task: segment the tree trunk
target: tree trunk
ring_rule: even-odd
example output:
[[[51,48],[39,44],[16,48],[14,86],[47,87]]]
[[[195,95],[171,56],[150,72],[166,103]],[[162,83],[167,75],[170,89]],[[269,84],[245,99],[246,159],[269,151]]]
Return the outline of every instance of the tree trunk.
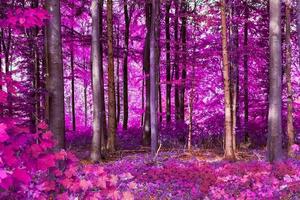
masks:
[[[282,153],[282,128],[281,119],[282,104],[281,100],[282,94],[282,69],[281,46],[281,9],[280,11],[281,1],[279,0],[271,0],[270,3],[270,64],[270,68],[269,75],[270,81],[269,102],[268,125],[268,146],[267,144],[268,152],[268,158],[270,162],[273,162],[281,159]]]
[[[70,58],[71,70],[71,96],[72,112],[72,130],[75,131],[76,131],[76,121],[75,104],[75,86],[74,63],[74,56],[73,41],[71,41],[71,54]],[[73,26],[71,32],[72,30],[71,36],[72,34],[71,40],[73,40],[74,39]]]
[[[151,24],[150,45],[150,114],[151,118],[150,123],[151,121],[151,153],[153,157],[154,157],[158,148],[158,132],[157,105],[158,95],[157,97],[158,91],[158,81],[156,77],[156,72],[158,68],[159,70],[159,62],[157,62],[159,55],[159,43],[160,9],[160,0],[152,0],[152,7]]]
[[[227,35],[226,30],[227,32],[226,19],[226,5],[225,0],[221,0],[221,20],[222,42],[222,47],[223,69],[224,86],[225,110],[225,141],[224,139],[225,145],[225,158],[230,160],[234,160],[235,158],[235,154],[233,145],[232,124],[231,110],[230,89],[230,82],[229,61],[228,56],[227,39]]]
[[[248,26],[249,14],[249,10],[248,6],[247,1],[244,1],[245,12],[244,35],[244,54],[243,58],[244,70],[244,86],[243,84],[244,92],[244,138],[245,136],[244,141],[245,143],[249,143],[250,141],[248,126],[249,116],[249,98],[248,79],[248,71],[249,73],[248,62],[249,59],[248,54]]]
[[[116,84],[117,84],[116,88],[117,88],[116,96],[117,104],[116,102],[117,107],[116,114],[117,112],[116,123],[119,124],[120,120],[121,111],[120,98],[120,81],[119,77],[120,73],[120,49],[120,32],[119,23],[116,30],[117,34],[117,62],[116,79]]]
[[[124,59],[123,68],[123,107],[124,105],[123,110],[123,130],[127,130],[128,122],[128,59],[129,41],[129,37],[130,29],[129,31],[130,25],[130,17],[128,11],[128,4],[127,0],[124,0],[124,5],[125,23],[125,39],[124,37],[125,49]]]
[[[238,94],[239,74],[238,76],[239,70],[239,61],[238,48],[239,44],[238,31],[238,23],[233,20],[238,16],[237,5],[236,7],[236,2],[232,2],[231,6],[231,30],[230,39],[231,65],[230,76],[231,74],[231,83],[230,81],[231,87],[231,101],[232,107],[231,105],[232,113],[232,129],[233,141],[233,145],[234,151],[236,148],[236,137],[237,123],[237,119],[238,111],[237,113],[238,103]]]
[[[179,48],[178,29],[178,14],[179,16],[178,7],[178,2],[175,2],[175,21],[174,28],[175,46],[175,55],[174,64],[175,82],[175,97],[174,95],[175,101],[174,99],[175,105],[175,121],[180,120],[180,108],[179,89],[179,62]]]
[[[64,103],[64,89],[63,66],[62,57],[61,34],[61,25],[60,4],[60,0],[46,0],[46,7],[51,17],[48,21],[47,28],[47,39],[48,65],[49,63],[48,73],[49,75],[47,88],[49,97],[49,123],[50,129],[53,133],[57,141],[57,148],[65,148],[65,126]]]
[[[99,22],[99,0],[92,0],[91,10],[92,18],[92,56],[91,54],[92,62],[92,68],[93,100],[93,137],[92,141],[91,160],[95,162],[101,160],[101,141],[103,133],[103,125],[101,122],[103,121],[102,108],[103,102],[101,97],[102,93],[100,81],[101,74],[100,67],[100,49],[99,45],[100,45],[99,35],[100,31]]]
[[[186,13],[188,5],[186,1],[187,0],[182,0],[181,5],[181,16],[182,14],[181,21],[182,21],[181,30],[182,49],[182,67],[181,80],[179,98],[179,106],[180,120],[183,121],[184,121],[185,117],[184,118],[185,110],[185,90],[186,72],[186,59],[188,55],[187,53],[186,44],[186,30],[187,22]]]
[[[104,80],[103,61],[103,19],[103,7],[104,1],[102,0],[100,0],[99,5],[99,16],[100,38],[100,42],[99,46],[100,50],[100,86],[101,94],[102,108],[102,121],[101,121],[103,125],[103,132],[101,141],[102,141],[101,147],[103,151],[105,151],[107,146],[107,141],[108,137],[107,130],[106,111],[105,106],[105,99]]]
[[[10,75],[10,71],[9,67],[10,63],[9,58],[11,46],[11,35],[12,31],[11,28],[8,28],[8,35],[6,39],[5,34],[5,33],[4,29],[1,29],[2,34],[2,46],[4,54],[5,74],[6,73],[7,76]],[[10,91],[10,87],[11,86],[7,85],[8,94],[7,99],[7,109],[8,117],[12,117],[13,115],[13,109],[12,98],[12,94]]]
[[[170,44],[171,40],[170,31],[170,12],[171,4],[170,0],[167,0],[166,3],[166,15],[165,19],[166,33],[166,77],[167,81],[166,88],[166,120],[168,123],[171,122],[171,48]]]
[[[103,132],[103,116],[102,111],[103,113],[102,106],[103,102],[101,96],[101,86],[100,79],[101,75],[100,68],[100,44],[99,35],[100,31],[99,22],[99,0],[92,0],[91,4],[92,24],[92,49],[91,53],[92,53],[91,57],[92,65],[92,80],[93,102],[93,134],[92,143],[91,156],[91,160],[95,162],[101,160],[101,147],[102,141],[101,143]]]
[[[114,152],[115,150],[116,127],[116,107],[115,92],[114,71],[114,65],[113,44],[113,4],[112,0],[108,0],[107,3],[107,20],[108,42],[108,135],[107,148],[110,152]]]
[[[84,123],[86,128],[87,127],[88,117],[88,109],[87,94],[87,88],[88,86],[85,80],[84,83],[84,116],[85,114],[84,120],[85,118]],[[84,69],[87,70],[86,65],[86,63],[85,58],[83,61]]]
[[[143,135],[143,145],[145,146],[149,146],[151,142],[151,137],[150,118],[150,74],[149,76],[150,70],[150,41],[151,23],[152,3],[148,0],[145,5],[146,25],[147,29],[147,33],[145,41],[144,52],[144,58],[143,62],[144,68],[145,81],[146,89],[145,94],[146,92],[146,107],[144,120]]]
[[[287,104],[288,108],[287,119],[287,125],[288,145],[288,152],[289,156],[293,156],[293,152],[292,148],[291,148],[294,143],[295,136],[294,136],[293,115],[293,93],[291,77],[291,70],[292,58],[291,37],[291,5],[286,4],[286,54],[286,74],[287,86],[288,100]]]

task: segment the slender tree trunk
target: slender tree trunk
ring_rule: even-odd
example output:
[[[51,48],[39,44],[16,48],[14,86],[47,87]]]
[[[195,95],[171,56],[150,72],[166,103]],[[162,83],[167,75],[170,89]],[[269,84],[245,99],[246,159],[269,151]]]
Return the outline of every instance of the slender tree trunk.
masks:
[[[221,19],[222,41],[222,47],[223,69],[224,86],[225,108],[225,158],[230,160],[234,160],[235,158],[235,154],[233,145],[232,124],[231,110],[230,89],[230,82],[229,61],[228,56],[227,39],[227,35],[226,30],[227,32],[226,19],[226,5],[225,0],[221,0]]]
[[[88,117],[88,109],[87,94],[87,88],[88,86],[85,80],[84,81],[84,116],[85,114],[84,120],[85,118],[84,123],[86,128],[87,127]],[[85,58],[83,61],[84,69],[87,70],[86,65],[86,63]]]
[[[145,81],[146,89],[145,94],[146,92],[146,107],[144,120],[143,135],[143,145],[145,146],[149,146],[151,142],[151,138],[150,117],[150,41],[151,23],[152,7],[152,3],[148,0],[145,4],[146,25],[147,29],[147,33],[145,41],[144,52],[144,58],[143,62],[144,68]]]
[[[279,0],[271,0],[270,3],[270,65],[270,70],[269,75],[270,81],[269,102],[268,125],[268,158],[270,162],[273,162],[281,159],[282,153],[282,126],[281,122],[282,100],[281,101],[282,93],[282,69],[281,46],[281,9],[280,11],[281,1]]]
[[[187,4],[186,0],[182,0],[181,5],[181,13],[182,15],[181,20],[182,22],[181,27],[181,31],[182,49],[182,67],[181,80],[179,98],[179,102],[180,108],[179,106],[180,120],[183,121],[184,121],[185,117],[184,118],[185,110],[185,90],[186,72],[186,59],[188,55],[187,53],[186,44],[186,36],[187,38],[186,31],[187,22],[186,13],[188,4]]]
[[[99,46],[100,52],[100,86],[101,94],[102,108],[101,116],[102,120],[103,128],[103,132],[101,142],[102,142],[101,147],[103,151],[105,151],[107,146],[107,141],[108,137],[107,128],[106,114],[105,103],[105,99],[104,80],[103,61],[103,19],[103,8],[104,0],[100,0],[99,5],[99,16],[100,42]]]
[[[248,64],[249,57],[248,56],[248,26],[249,14],[249,10],[248,6],[247,1],[244,1],[245,13],[244,33],[244,54],[243,58],[244,70],[244,86],[243,84],[244,92],[244,136],[245,134],[244,142],[249,144],[250,140],[248,127],[249,115],[249,98],[248,79],[248,75],[249,71]]]
[[[157,111],[157,107],[158,81],[156,77],[156,70],[159,69],[159,62],[157,62],[159,55],[159,50],[158,52],[159,44],[159,39],[160,11],[160,0],[152,0],[152,7],[151,24],[150,45],[150,102],[151,130],[151,153],[154,157],[158,148],[158,130]]]
[[[292,58],[291,37],[291,5],[286,4],[286,54],[286,74],[287,84],[288,102],[287,125],[288,145],[288,154],[293,157],[293,152],[292,148],[291,148],[294,143],[295,136],[294,136],[293,115],[293,93],[291,77],[291,70]]]
[[[194,87],[195,79],[195,66],[193,63],[192,67],[192,71],[191,88],[189,98],[189,125],[188,140],[187,147],[190,152],[192,147],[192,142],[193,124],[193,107],[195,91]],[[196,46],[194,45],[193,52],[194,56],[196,51]]]
[[[40,118],[40,59],[38,45],[38,37],[39,29],[38,27],[34,27],[32,31],[33,31],[33,37],[35,38],[34,43],[33,53],[34,63],[34,79],[33,77],[34,95],[34,132],[38,131],[37,130],[37,126],[39,122]],[[36,8],[40,5],[39,4],[38,0],[33,0],[31,3],[31,6],[32,8]]]
[[[171,4],[170,0],[167,0],[166,3],[166,15],[165,19],[166,33],[166,77],[167,81],[166,88],[166,119],[167,123],[171,122],[171,48],[170,44],[171,40],[170,31],[170,12]]]
[[[75,83],[74,66],[74,52],[73,41],[71,41],[71,54],[70,58],[71,72],[71,96],[72,112],[72,130],[75,131],[76,131],[76,122],[75,99]],[[71,40],[73,40],[74,39],[73,26],[71,32],[72,30],[71,36],[72,34]]]
[[[100,32],[99,21],[99,0],[92,0],[91,4],[92,24],[92,49],[91,53],[92,69],[92,79],[93,101],[93,134],[92,141],[91,156],[91,160],[95,162],[101,160],[101,147],[102,141],[101,143],[103,132],[103,123],[102,125],[103,120],[102,118],[103,116],[102,111],[103,113],[102,106],[103,102],[101,96],[101,86],[100,79],[101,75],[100,68],[100,43],[99,36]]]
[[[11,46],[11,35],[12,31],[11,28],[8,28],[8,35],[9,36],[5,37],[5,33],[4,29],[1,29],[2,35],[2,44],[4,55],[5,72],[7,76],[10,75],[10,70],[9,68],[10,62],[9,58]],[[8,117],[12,117],[13,115],[13,107],[12,98],[12,94],[10,91],[10,87],[11,86],[7,85],[8,94],[7,99],[8,106],[7,107],[8,112]]]
[[[124,114],[123,123],[123,130],[127,130],[128,122],[128,58],[129,42],[130,24],[130,17],[128,11],[128,4],[127,0],[124,0],[124,5],[125,23],[125,38],[124,44],[125,42],[125,51],[123,67],[123,106],[124,106],[123,110]]]
[[[145,97],[144,99],[145,94],[144,96],[145,91],[144,93],[145,87],[145,80],[143,77],[142,84],[142,110],[144,111],[145,106],[144,105],[145,103],[144,101]],[[141,120],[141,128],[144,124],[144,119],[145,117],[144,116],[145,112],[143,112]],[[144,77],[144,73],[143,71],[143,75]]]
[[[120,106],[120,82],[119,78],[120,72],[119,74],[120,64],[120,50],[119,52],[120,46],[120,31],[119,24],[118,24],[117,28],[116,32],[117,30],[117,63],[116,78],[117,90],[116,94],[117,106],[116,114],[117,112],[117,117],[116,121],[118,125],[120,121],[121,104]]]
[[[237,119],[238,111],[237,113],[238,103],[238,94],[239,74],[238,76],[239,70],[239,61],[238,48],[239,44],[238,31],[238,24],[233,20],[238,16],[237,5],[236,7],[236,2],[233,1],[231,5],[231,18],[232,16],[231,23],[231,32],[230,36],[231,50],[231,68],[230,72],[231,76],[231,100],[232,108],[231,106],[232,112],[232,129],[233,141],[233,145],[234,151],[236,148],[236,137],[237,123]]]
[[[174,99],[175,105],[175,121],[180,120],[180,108],[179,89],[179,62],[179,48],[178,29],[178,14],[179,16],[178,7],[178,2],[175,2],[175,21],[174,28],[175,46],[175,57],[174,64],[175,82],[175,97],[174,95],[175,101]]]
[[[115,92],[114,71],[114,65],[113,44],[113,4],[112,0],[108,0],[107,3],[107,15],[108,47],[108,136],[107,147],[110,152],[114,152],[115,150],[116,127],[116,107]]]
[[[57,146],[59,148],[65,148],[65,126],[64,103],[64,89],[63,66],[62,57],[61,34],[61,25],[60,4],[60,0],[46,0],[46,7],[51,17],[48,21],[47,28],[47,34],[48,62],[49,66],[48,73],[49,75],[47,89],[48,87],[49,99],[49,123],[50,129],[53,133],[57,141],[58,141]]]

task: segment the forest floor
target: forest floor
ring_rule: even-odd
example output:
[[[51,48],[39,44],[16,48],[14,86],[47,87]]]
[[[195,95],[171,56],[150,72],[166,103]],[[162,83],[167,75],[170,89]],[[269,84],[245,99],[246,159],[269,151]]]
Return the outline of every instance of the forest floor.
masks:
[[[100,165],[110,174],[116,175],[118,183],[116,188],[120,191],[130,191],[127,196],[122,199],[175,199],[260,199],[300,199],[300,158],[288,159],[279,163],[272,165],[265,161],[265,149],[240,149],[238,153],[236,162],[230,162],[223,159],[223,154],[221,149],[194,149],[189,152],[184,149],[168,148],[161,148],[155,160],[149,155],[149,149],[135,146],[126,150],[120,150],[105,159],[102,163],[93,165]],[[84,138],[79,135],[71,140],[70,149],[77,154],[83,164],[91,164],[88,159],[89,153],[89,137]],[[87,145],[82,145],[85,139]]]

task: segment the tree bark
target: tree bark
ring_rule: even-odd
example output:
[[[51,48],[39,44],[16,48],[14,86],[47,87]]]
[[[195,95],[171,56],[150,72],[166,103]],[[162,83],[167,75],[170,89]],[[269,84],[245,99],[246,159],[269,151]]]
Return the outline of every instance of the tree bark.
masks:
[[[181,5],[181,15],[182,15],[181,19],[182,25],[181,23],[181,28],[182,56],[182,67],[181,80],[179,98],[179,110],[180,120],[183,121],[185,120],[185,115],[184,117],[185,111],[185,90],[186,72],[186,59],[188,55],[187,53],[186,44],[186,40],[187,34],[186,36],[187,22],[186,13],[188,4],[187,4],[186,0],[182,0]]]
[[[76,119],[75,102],[75,83],[74,66],[74,52],[73,41],[71,41],[71,54],[70,58],[71,70],[71,95],[72,113],[72,130],[75,131],[76,131]],[[72,26],[71,33],[72,31],[71,36],[72,34],[71,40],[75,39],[74,38],[73,28]]]
[[[281,118],[282,104],[281,100],[282,94],[282,72],[281,37],[281,9],[280,11],[281,1],[279,0],[271,0],[270,3],[270,24],[269,28],[270,32],[270,67],[269,76],[270,82],[269,101],[268,124],[268,142],[267,147],[268,151],[267,155],[270,162],[273,162],[281,159],[282,155],[282,123],[281,125],[282,116]]]
[[[249,10],[248,6],[247,1],[244,1],[245,12],[244,35],[244,42],[243,40],[244,50],[243,62],[244,68],[244,82],[243,86],[244,90],[244,138],[245,136],[244,141],[245,143],[249,143],[250,141],[248,126],[249,116],[249,97],[248,76],[249,71],[248,64],[249,57],[248,54],[248,26],[249,14]]]
[[[175,20],[174,26],[174,30],[175,48],[174,70],[175,76],[175,94],[174,98],[175,106],[175,119],[176,121],[180,120],[180,107],[179,88],[179,62],[179,47],[178,28],[178,14],[179,16],[178,7],[178,3],[176,0],[175,5],[175,16],[174,20]]]
[[[120,77],[119,79],[120,71],[120,39],[120,32],[119,23],[116,29],[117,35],[116,34],[117,40],[117,62],[116,79],[116,85],[117,83],[116,90],[116,103],[117,109],[116,111],[117,115],[116,119],[116,123],[119,124],[120,120],[121,111],[120,98]]]
[[[170,12],[171,4],[170,0],[167,0],[166,3],[166,15],[165,19],[166,33],[166,77],[167,81],[166,88],[166,120],[168,123],[171,122],[171,48],[170,44],[171,40],[170,31]]]
[[[225,0],[221,0],[221,21],[222,43],[222,47],[223,69],[224,86],[225,110],[225,141],[224,139],[225,145],[225,155],[224,155],[226,159],[233,160],[235,159],[235,154],[233,145],[232,124],[231,108],[230,89],[230,82],[229,61],[228,56],[227,39],[227,35],[226,30],[227,32],[226,19],[226,5]]]
[[[102,141],[101,143],[103,132],[103,126],[102,122],[103,122],[102,106],[103,102],[101,96],[101,86],[100,79],[101,75],[100,66],[100,43],[99,36],[100,32],[99,19],[99,0],[92,0],[91,4],[92,24],[92,49],[91,53],[92,69],[92,80],[93,102],[93,134],[92,141],[91,156],[91,160],[95,162],[101,160],[101,147]]]
[[[100,42],[99,46],[100,50],[100,86],[101,94],[102,108],[102,121],[101,121],[103,125],[103,132],[101,142],[102,140],[102,146],[101,144],[102,151],[105,151],[107,146],[107,141],[108,137],[107,128],[106,114],[105,103],[105,99],[104,80],[103,61],[103,19],[103,7],[104,1],[102,0],[100,0],[99,5],[99,16],[100,38]]]
[[[160,0],[152,0],[152,7],[151,24],[150,45],[150,114],[151,118],[150,123],[151,121],[151,153],[153,157],[156,155],[156,152],[158,148],[158,122],[157,115],[158,85],[158,81],[156,76],[156,72],[159,67],[159,62],[157,62],[159,55],[159,51],[157,50],[159,47],[159,39],[160,11]]]
[[[108,0],[107,3],[107,20],[108,42],[108,135],[107,148],[110,152],[114,152],[116,147],[115,148],[116,128],[116,107],[115,92],[114,71],[114,65],[113,44],[113,4],[112,0]]]
[[[286,11],[285,9],[286,15],[286,70],[287,90],[288,97],[287,100],[287,108],[288,106],[287,115],[287,125],[288,145],[288,152],[289,156],[293,156],[293,152],[292,148],[291,148],[294,143],[295,137],[294,133],[293,118],[293,93],[291,77],[292,58],[291,37],[291,5],[286,4]]]
[[[143,59],[144,70],[146,90],[145,92],[146,94],[146,107],[144,119],[143,136],[143,145],[145,146],[149,146],[151,142],[151,138],[150,117],[150,41],[151,23],[152,7],[152,3],[148,0],[145,4],[146,25],[147,29],[147,34],[145,39],[144,54],[144,61]]]
[[[49,66],[48,71],[48,82],[47,86],[49,99],[49,125],[50,129],[53,133],[57,141],[57,148],[65,148],[65,126],[64,103],[64,89],[63,66],[62,57],[61,34],[61,25],[60,4],[60,0],[46,0],[46,7],[51,17],[48,21],[47,28],[47,42],[48,62]]]
[[[124,105],[123,110],[123,130],[127,130],[128,122],[128,60],[129,42],[130,24],[130,17],[128,11],[128,4],[127,0],[124,0],[124,5],[125,23],[125,36],[124,40],[125,46],[125,50],[123,68],[123,107]]]
[[[239,61],[238,48],[239,44],[238,31],[238,23],[233,20],[238,16],[238,12],[236,4],[236,2],[232,1],[231,6],[231,32],[230,36],[231,62],[231,68],[230,72],[231,78],[230,85],[231,83],[231,101],[232,107],[231,105],[232,113],[232,126],[233,144],[233,148],[236,149],[236,137],[237,123],[237,119],[238,111],[237,113],[238,105],[238,94],[239,74]]]

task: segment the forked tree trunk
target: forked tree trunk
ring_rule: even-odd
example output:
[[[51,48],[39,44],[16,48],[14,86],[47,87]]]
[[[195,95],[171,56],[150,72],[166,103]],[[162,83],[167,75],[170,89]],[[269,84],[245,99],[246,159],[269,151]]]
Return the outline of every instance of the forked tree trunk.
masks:
[[[287,101],[288,99],[287,106],[288,107],[287,114],[287,125],[288,145],[288,152],[289,156],[293,156],[293,152],[292,148],[291,148],[294,143],[295,138],[294,134],[293,117],[293,93],[291,77],[292,54],[291,41],[291,5],[287,4],[286,5],[286,55],[286,70],[287,90],[288,96]]]
[[[107,148],[110,152],[114,152],[116,148],[115,146],[116,130],[116,108],[115,91],[114,70],[114,65],[113,44],[113,4],[112,0],[108,0],[107,3],[107,21],[108,43],[108,135]]]
[[[230,81],[229,62],[228,55],[227,40],[227,36],[226,29],[227,31],[226,20],[226,5],[225,0],[221,0],[221,20],[222,42],[222,47],[223,69],[224,86],[225,110],[225,140],[224,138],[225,155],[224,155],[226,159],[233,160],[235,159],[235,154],[233,145],[232,124],[231,108],[230,91]]]
[[[159,68],[159,64],[158,60],[159,54],[159,34],[160,27],[159,29],[160,23],[160,0],[152,0],[152,8],[151,23],[150,46],[150,101],[151,135],[151,152],[152,156],[155,156],[158,148],[158,123],[157,114],[158,86],[158,82],[156,74],[156,72]]]
[[[103,104],[101,96],[101,88],[100,79],[101,75],[100,68],[100,46],[99,34],[100,30],[99,23],[99,0],[92,0],[91,4],[92,24],[92,49],[91,53],[92,69],[92,80],[93,102],[93,134],[91,152],[91,160],[95,162],[101,160],[101,142],[103,133],[102,104]]]
[[[269,101],[268,124],[268,143],[267,145],[268,153],[267,153],[269,161],[272,162],[280,160],[282,156],[282,119],[281,115],[282,107],[282,66],[281,43],[281,0],[270,0],[270,24],[269,28],[270,40],[270,65],[269,78],[270,82],[269,95]]]
[[[65,148],[65,125],[64,102],[64,89],[63,66],[62,57],[61,34],[61,25],[60,4],[60,0],[46,0],[46,7],[51,17],[48,21],[47,26],[47,32],[48,72],[49,75],[47,85],[48,92],[49,98],[49,125],[50,129],[53,133],[57,141],[57,148]]]

